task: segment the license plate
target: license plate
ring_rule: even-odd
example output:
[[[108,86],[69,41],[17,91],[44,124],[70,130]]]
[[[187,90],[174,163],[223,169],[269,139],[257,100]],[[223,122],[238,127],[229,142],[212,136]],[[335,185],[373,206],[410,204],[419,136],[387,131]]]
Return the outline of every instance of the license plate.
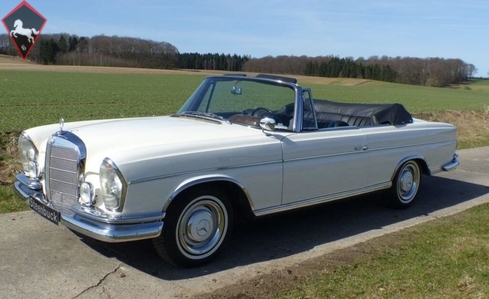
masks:
[[[58,225],[60,217],[60,212],[57,211],[39,202],[32,198],[29,199],[29,204],[30,208],[46,219],[55,224]]]

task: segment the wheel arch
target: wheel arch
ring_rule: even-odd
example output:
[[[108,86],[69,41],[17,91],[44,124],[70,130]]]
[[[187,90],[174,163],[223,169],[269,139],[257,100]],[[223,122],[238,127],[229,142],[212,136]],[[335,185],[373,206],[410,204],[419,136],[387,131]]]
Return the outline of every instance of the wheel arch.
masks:
[[[431,171],[430,171],[425,159],[422,155],[411,155],[405,157],[398,162],[394,170],[391,178],[391,182],[393,181],[395,177],[402,165],[408,161],[413,161],[417,162],[422,174],[429,175],[431,175]]]
[[[209,176],[198,177],[186,180],[183,182],[175,189],[167,200],[163,208],[164,213],[178,197],[197,188],[201,188],[203,187],[220,189],[225,191],[229,197],[235,211],[246,211],[246,213],[236,213],[237,215],[241,214],[243,215],[248,213],[252,214],[254,210],[250,195],[244,185],[237,180],[228,176],[223,175]]]

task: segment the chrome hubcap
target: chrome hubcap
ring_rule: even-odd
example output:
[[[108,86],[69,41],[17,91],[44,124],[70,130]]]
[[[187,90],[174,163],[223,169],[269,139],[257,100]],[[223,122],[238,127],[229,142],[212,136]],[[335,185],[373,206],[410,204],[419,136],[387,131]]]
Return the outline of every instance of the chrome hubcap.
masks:
[[[181,252],[186,256],[193,259],[201,259],[209,256],[217,250],[222,242],[226,233],[228,224],[227,213],[225,206],[219,199],[211,196],[202,196],[192,201],[183,212],[179,220],[176,233],[179,247]]]
[[[406,172],[402,174],[400,185],[401,183],[401,188],[404,192],[408,192],[412,188],[413,184],[413,176],[411,172]]]
[[[212,214],[207,209],[203,209],[195,212],[190,218],[187,225],[187,237],[191,240],[197,242],[201,242],[209,238],[213,231],[214,227],[214,220]]]
[[[408,203],[413,200],[417,193],[420,179],[420,173],[417,163],[412,162],[405,165],[401,170],[399,175],[398,184],[398,191],[399,199],[405,203]]]

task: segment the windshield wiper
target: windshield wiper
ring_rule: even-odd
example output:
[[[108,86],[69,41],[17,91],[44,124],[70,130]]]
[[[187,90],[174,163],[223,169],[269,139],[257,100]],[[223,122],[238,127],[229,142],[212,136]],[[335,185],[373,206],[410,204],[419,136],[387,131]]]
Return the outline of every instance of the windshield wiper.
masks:
[[[222,121],[226,120],[224,118],[224,117],[217,115],[213,113],[197,111],[186,111],[182,113],[173,114],[172,116],[186,116],[211,119],[215,120],[216,119]]]

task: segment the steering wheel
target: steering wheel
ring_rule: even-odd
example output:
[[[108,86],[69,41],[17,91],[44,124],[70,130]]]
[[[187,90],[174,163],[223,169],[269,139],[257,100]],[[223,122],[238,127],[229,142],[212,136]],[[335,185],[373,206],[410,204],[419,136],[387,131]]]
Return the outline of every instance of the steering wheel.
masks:
[[[254,109],[251,115],[254,116],[262,118],[267,117],[273,117],[273,114],[269,109],[261,107],[257,107],[259,108]]]

